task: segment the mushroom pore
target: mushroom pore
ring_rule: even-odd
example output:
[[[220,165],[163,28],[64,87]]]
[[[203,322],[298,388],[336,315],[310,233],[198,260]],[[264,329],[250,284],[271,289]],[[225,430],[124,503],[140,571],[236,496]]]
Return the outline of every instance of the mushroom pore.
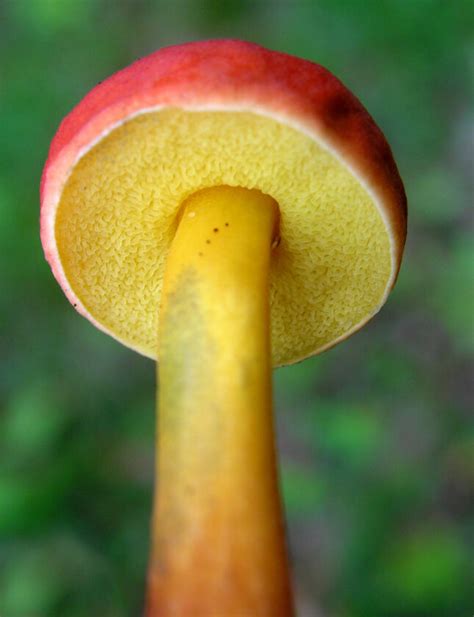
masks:
[[[148,356],[157,358],[159,304],[167,252],[175,231],[181,205],[188,196],[204,187],[227,185],[258,189],[276,199],[281,209],[281,244],[271,263],[270,288],[272,353],[273,365],[287,364],[323,350],[362,325],[382,305],[392,278],[393,264],[390,239],[382,216],[370,195],[345,165],[307,135],[272,118],[249,112],[186,111],[170,109],[138,115],[112,130],[79,159],[64,188],[57,211],[56,230],[57,245],[68,282],[89,315],[122,342]]]

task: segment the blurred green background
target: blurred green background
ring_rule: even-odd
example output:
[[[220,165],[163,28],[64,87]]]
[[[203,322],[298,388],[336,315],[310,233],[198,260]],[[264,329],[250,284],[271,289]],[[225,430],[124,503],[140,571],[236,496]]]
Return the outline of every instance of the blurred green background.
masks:
[[[154,365],[100,333],[76,314],[63,295],[44,260],[38,237],[38,186],[49,143],[61,119],[98,80],[161,46],[197,39],[228,36],[242,38],[322,63],[340,77],[361,99],[387,135],[406,185],[410,209],[409,238],[399,282],[386,307],[363,331],[327,354],[276,372],[275,383],[282,479],[300,617],[471,617],[474,610],[472,588],[473,483],[474,479],[472,410],[473,294],[473,252],[471,224],[474,116],[471,101],[474,21],[471,3],[463,0],[350,0],[262,1],[2,0],[0,6],[0,243],[2,251],[0,286],[0,613],[1,617],[137,617],[141,612],[148,542],[154,448]]]

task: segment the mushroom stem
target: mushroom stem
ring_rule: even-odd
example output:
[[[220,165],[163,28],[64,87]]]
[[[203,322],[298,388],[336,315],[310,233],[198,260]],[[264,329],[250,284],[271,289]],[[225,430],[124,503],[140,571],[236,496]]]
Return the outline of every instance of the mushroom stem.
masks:
[[[160,317],[159,366],[159,410],[156,502],[153,519],[153,538],[148,587],[147,617],[169,616],[182,617],[290,617],[293,613],[282,511],[278,487],[272,409],[268,289],[271,249],[278,232],[279,208],[274,200],[259,191],[221,186],[197,192],[186,201],[167,261]]]

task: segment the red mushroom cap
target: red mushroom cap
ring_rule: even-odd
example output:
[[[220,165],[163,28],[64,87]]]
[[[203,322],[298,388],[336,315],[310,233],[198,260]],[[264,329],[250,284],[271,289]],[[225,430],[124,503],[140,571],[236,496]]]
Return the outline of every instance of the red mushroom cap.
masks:
[[[205,110],[254,112],[289,126],[306,135],[343,164],[371,196],[382,217],[390,238],[392,265],[383,300],[374,312],[381,306],[396,280],[406,235],[406,199],[404,189],[391,150],[382,133],[357,98],[329,71],[315,63],[263,48],[256,44],[235,40],[212,40],[163,48],[116,73],[90,91],[62,122],[51,144],[41,183],[41,237],[46,257],[65,292],[77,309],[100,328],[114,334],[85,308],[73,289],[64,271],[55,236],[56,214],[63,190],[73,170],[81,158],[115,129],[136,116],[166,108],[176,108],[192,111]],[[317,351],[341,340],[363,325],[371,315],[365,319]]]

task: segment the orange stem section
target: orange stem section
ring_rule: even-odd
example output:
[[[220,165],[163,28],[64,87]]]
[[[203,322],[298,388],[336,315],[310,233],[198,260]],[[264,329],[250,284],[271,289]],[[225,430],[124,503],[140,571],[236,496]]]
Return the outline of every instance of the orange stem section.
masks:
[[[258,191],[226,187],[217,187],[197,192],[186,201],[167,262],[160,316],[159,371],[159,438],[156,499],[153,521],[153,540],[148,583],[147,617],[289,617],[293,614],[284,529],[277,477],[272,410],[268,288],[271,250],[278,228],[278,207],[272,199]]]

